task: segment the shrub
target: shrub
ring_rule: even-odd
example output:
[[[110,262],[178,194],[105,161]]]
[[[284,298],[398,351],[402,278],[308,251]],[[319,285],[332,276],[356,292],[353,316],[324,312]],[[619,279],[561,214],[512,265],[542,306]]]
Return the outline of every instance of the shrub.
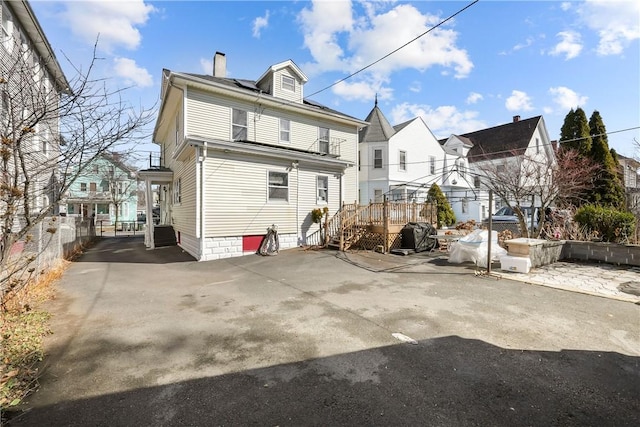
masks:
[[[599,206],[588,205],[582,207],[577,210],[573,219],[590,233],[596,233],[602,241],[611,242],[626,242],[634,233],[636,225],[636,218],[632,213],[626,212],[611,208]]]

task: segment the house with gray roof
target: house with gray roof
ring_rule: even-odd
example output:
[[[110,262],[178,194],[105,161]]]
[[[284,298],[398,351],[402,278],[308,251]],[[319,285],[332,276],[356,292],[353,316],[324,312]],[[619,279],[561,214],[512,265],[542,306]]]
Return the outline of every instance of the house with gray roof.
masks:
[[[529,162],[540,162],[539,164],[555,164],[555,155],[543,117],[539,116],[521,120],[519,116],[514,116],[512,122],[480,130],[459,135],[452,135],[448,138],[439,140],[446,152],[456,151],[465,156],[470,168],[465,179],[473,183],[469,190],[445,192],[451,203],[456,216],[460,220],[470,219],[483,220],[489,216],[488,196],[486,190],[487,170],[491,168],[507,168],[517,163],[522,168],[530,167]],[[511,203],[517,202],[522,206],[531,206],[532,200],[507,200]],[[497,200],[492,211],[507,201]],[[467,212],[463,212],[466,203]]]
[[[330,216],[338,211],[343,203],[354,203],[358,196],[358,131],[368,123],[304,98],[304,87],[308,79],[295,63],[289,60],[270,66],[256,81],[226,76],[227,56],[219,52],[215,54],[213,74],[207,75],[164,70],[159,113],[152,139],[160,147],[161,163],[138,174],[147,184],[147,211],[151,211],[151,185],[159,185],[163,190],[160,204],[162,229],[171,228],[179,245],[199,260],[210,260],[255,253],[269,226],[277,224],[281,250],[312,242],[318,226],[312,223],[311,210],[327,208]],[[154,226],[147,215],[146,245],[151,248],[156,247]]]
[[[358,154],[359,158],[359,203],[365,204],[371,201],[381,202],[385,195],[390,200],[414,200],[420,202],[425,200],[429,189],[433,183],[442,184],[442,166],[445,155],[436,138],[423,120],[418,117],[394,126],[390,124],[379,107],[376,99],[374,106],[364,121],[370,124],[359,132]]]

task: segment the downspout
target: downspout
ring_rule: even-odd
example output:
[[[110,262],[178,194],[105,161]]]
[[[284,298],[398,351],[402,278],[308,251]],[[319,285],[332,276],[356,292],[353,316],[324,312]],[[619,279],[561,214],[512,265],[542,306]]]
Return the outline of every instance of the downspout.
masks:
[[[197,212],[200,218],[199,224],[199,229],[200,251],[199,249],[200,260],[202,260],[204,256],[205,246],[205,207],[205,163],[207,155],[206,142],[205,142],[203,147],[197,147],[198,159],[200,176],[196,179],[199,184],[199,205]]]

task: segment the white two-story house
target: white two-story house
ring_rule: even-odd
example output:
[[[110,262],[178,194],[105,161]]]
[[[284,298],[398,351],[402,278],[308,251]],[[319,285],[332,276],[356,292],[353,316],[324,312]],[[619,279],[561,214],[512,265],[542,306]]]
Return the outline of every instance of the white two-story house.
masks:
[[[359,203],[381,202],[385,195],[388,200],[425,201],[429,188],[434,183],[441,184],[442,170],[445,154],[437,140],[423,120],[418,117],[395,126],[390,124],[380,109],[376,100],[374,107],[365,120],[370,125],[360,131],[359,156],[359,168],[360,178]]]
[[[153,183],[161,185],[161,222],[173,227],[179,245],[199,260],[210,260],[256,252],[269,226],[277,224],[281,249],[315,242],[310,239],[319,227],[311,222],[311,209],[327,207],[331,216],[338,211],[343,203],[353,203],[357,200],[358,182],[357,151],[359,130],[367,123],[304,98],[304,86],[308,78],[291,59],[271,66],[256,80],[245,80],[226,76],[226,55],[215,53],[213,75],[205,75],[164,70],[160,110],[152,138],[160,147],[162,162],[157,170],[141,171],[140,176],[149,184]],[[153,227],[151,223],[145,241],[150,248],[154,246]],[[149,191],[147,201],[152,200]]]
[[[518,204],[522,206],[538,206],[539,200],[518,200],[512,194],[507,201],[496,197],[495,204],[490,211],[488,203],[487,180],[488,171],[493,171],[492,175],[501,174],[500,170],[512,171],[523,180],[536,180],[536,182],[519,182],[522,188],[535,185],[544,186],[544,180],[551,178],[544,175],[556,161],[554,152],[543,117],[539,116],[521,120],[519,116],[514,116],[512,122],[497,126],[459,135],[452,135],[448,138],[440,141],[446,151],[460,154],[460,158],[454,161],[459,162],[455,169],[465,171],[463,178],[469,188],[465,189],[448,189],[445,193],[448,197],[458,220],[463,221],[467,219],[483,220],[497,208],[504,204]],[[540,170],[541,174],[529,173],[534,170]],[[459,175],[454,177],[459,183]],[[468,168],[463,163],[465,160]]]

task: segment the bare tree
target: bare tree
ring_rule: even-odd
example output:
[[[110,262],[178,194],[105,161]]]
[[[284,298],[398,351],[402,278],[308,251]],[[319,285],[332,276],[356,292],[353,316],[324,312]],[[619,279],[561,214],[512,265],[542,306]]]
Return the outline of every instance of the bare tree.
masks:
[[[107,151],[124,145],[130,147],[149,135],[148,126],[153,118],[153,108],[135,108],[123,100],[124,89],[110,89],[107,80],[93,77],[94,67],[99,59],[96,55],[96,44],[87,70],[73,66],[68,60],[74,74],[67,88],[56,86],[62,79],[51,76],[47,63],[55,58],[36,58],[18,40],[12,49],[0,49],[2,62],[0,78],[1,115],[0,126],[0,273],[0,298],[17,285],[24,285],[23,272],[38,254],[23,256],[11,255],[15,242],[29,240],[34,227],[56,212],[58,204],[70,185],[96,157]],[[49,227],[48,231],[55,234],[55,227]]]
[[[555,162],[538,156],[525,154],[515,154],[507,159],[497,160],[482,164],[480,168],[486,187],[492,190],[517,214],[521,235],[528,237],[539,237],[542,227],[531,231],[524,212],[523,206],[530,206],[534,200],[539,210],[538,224],[544,224],[547,208],[553,204],[564,205],[570,204],[582,195],[592,184],[593,177],[598,169],[598,165],[589,159],[580,156],[576,150],[566,148],[562,148],[556,151]],[[532,209],[532,215],[536,214]]]

